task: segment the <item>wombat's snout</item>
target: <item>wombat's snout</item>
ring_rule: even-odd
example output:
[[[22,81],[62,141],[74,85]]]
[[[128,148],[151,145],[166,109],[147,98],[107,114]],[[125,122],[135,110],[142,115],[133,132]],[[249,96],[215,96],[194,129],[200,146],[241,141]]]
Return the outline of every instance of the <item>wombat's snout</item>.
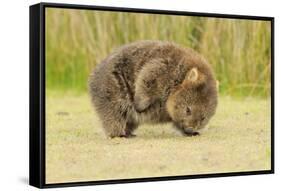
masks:
[[[188,125],[190,124],[183,122],[185,121],[182,121],[175,123],[178,128],[179,126],[179,128],[184,130],[186,132],[190,133],[196,130],[197,129],[196,126],[192,125]]]
[[[181,120],[180,122],[176,122],[175,125],[184,131],[185,134],[190,135],[195,135],[199,134],[199,133],[205,126],[205,124],[201,121],[203,120],[198,120],[192,119],[194,120]]]
[[[196,130],[197,129],[191,126],[185,126],[184,124],[180,123],[176,123],[176,126],[180,129],[181,129],[184,134],[188,136],[194,136],[199,135],[199,132]]]
[[[193,129],[196,130],[200,130],[204,128],[205,126],[203,122],[204,121],[200,119],[200,120],[193,121],[190,125],[188,123],[188,128],[189,126]]]

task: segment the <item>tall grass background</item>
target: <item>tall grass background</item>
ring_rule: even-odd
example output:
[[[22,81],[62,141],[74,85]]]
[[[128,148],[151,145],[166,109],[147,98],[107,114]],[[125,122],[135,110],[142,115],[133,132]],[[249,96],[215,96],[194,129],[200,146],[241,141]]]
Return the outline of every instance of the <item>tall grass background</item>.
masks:
[[[145,14],[82,10],[47,8],[46,15],[46,86],[48,90],[61,91],[86,92],[88,77],[94,67],[114,49],[124,44],[135,41],[152,39],[159,40],[172,41],[185,46],[193,48],[199,52],[207,59],[214,69],[216,76],[220,83],[220,93],[233,96],[250,96],[265,97],[270,95],[271,41],[271,27],[269,21],[213,18],[200,17]]]

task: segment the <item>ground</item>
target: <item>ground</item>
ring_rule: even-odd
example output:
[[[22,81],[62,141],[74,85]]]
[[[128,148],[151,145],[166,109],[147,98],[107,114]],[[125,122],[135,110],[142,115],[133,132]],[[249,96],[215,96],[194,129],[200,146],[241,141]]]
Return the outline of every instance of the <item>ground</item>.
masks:
[[[137,137],[129,139],[123,138],[106,139],[99,121],[91,106],[88,95],[75,95],[67,94],[63,95],[51,94],[47,96],[46,111],[46,183],[75,182],[114,179],[150,177],[230,172],[265,170],[270,169],[271,164],[270,129],[270,100],[249,98],[245,99],[235,99],[227,97],[220,97],[217,112],[208,125],[209,129],[199,136],[189,137],[182,137],[170,124],[150,125],[141,125],[136,132]]]

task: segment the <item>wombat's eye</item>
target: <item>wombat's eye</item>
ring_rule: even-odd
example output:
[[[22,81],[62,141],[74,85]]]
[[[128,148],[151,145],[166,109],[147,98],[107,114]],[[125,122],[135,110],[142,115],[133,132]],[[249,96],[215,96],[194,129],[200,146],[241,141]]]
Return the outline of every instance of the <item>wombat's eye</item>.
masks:
[[[181,82],[179,81],[181,80],[177,79],[175,81],[174,79],[174,84],[177,85]]]
[[[205,120],[205,117],[201,117],[201,121]]]
[[[190,115],[191,113],[191,109],[192,108],[188,107],[186,109],[186,114]]]

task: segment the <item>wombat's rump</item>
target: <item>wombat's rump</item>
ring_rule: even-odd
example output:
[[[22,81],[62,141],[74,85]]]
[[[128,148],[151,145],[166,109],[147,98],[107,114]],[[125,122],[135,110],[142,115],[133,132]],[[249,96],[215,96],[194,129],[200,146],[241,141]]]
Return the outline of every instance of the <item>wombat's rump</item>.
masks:
[[[104,130],[109,137],[130,137],[139,124],[145,122],[155,123],[162,122],[173,122],[175,126],[184,134],[189,135],[195,134],[206,125],[210,118],[214,115],[217,104],[217,97],[216,82],[209,64],[199,54],[192,50],[169,42],[153,41],[142,41],[126,45],[116,50],[99,64],[94,70],[89,79],[89,89],[93,105],[101,119]]]

